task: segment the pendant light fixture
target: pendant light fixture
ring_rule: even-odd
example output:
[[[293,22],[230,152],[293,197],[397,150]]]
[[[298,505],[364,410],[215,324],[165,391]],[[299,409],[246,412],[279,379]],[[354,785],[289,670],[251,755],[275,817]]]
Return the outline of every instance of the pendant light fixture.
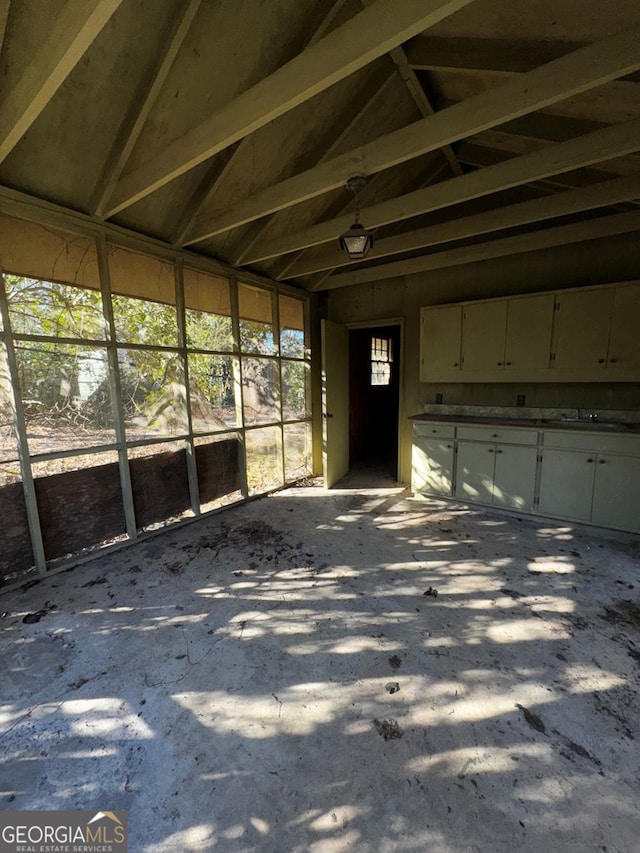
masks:
[[[359,223],[359,194],[364,188],[366,184],[365,176],[351,176],[346,183],[346,188],[355,196],[355,223],[339,237],[339,245],[352,261],[364,258],[373,245],[374,239],[372,233]]]

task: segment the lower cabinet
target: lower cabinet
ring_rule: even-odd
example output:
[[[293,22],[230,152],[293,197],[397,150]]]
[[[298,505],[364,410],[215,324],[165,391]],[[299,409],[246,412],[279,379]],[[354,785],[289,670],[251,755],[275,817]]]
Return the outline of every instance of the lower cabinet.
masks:
[[[534,505],[537,458],[537,447],[489,444],[459,441],[457,457],[455,496],[463,500],[478,502],[523,511],[532,510]]]
[[[430,422],[415,424],[412,463],[412,486],[414,491],[440,497],[454,497],[458,500],[621,530],[640,533],[640,436],[632,434],[559,430],[544,430],[539,433],[530,429],[474,426]]]
[[[597,524],[615,528],[640,531],[640,458],[634,457],[615,456],[608,454],[598,455],[595,471],[595,478],[591,520]]]
[[[412,487],[414,491],[443,496],[451,496],[452,492],[453,475],[454,443],[452,439],[427,439],[415,436],[412,451]]]
[[[595,524],[616,529],[636,531],[640,530],[640,458],[593,452],[548,449],[543,453],[538,511],[542,514]]]
[[[574,451],[566,449],[545,449],[542,458],[538,510],[541,514],[582,521],[590,521],[596,454],[588,451]]]

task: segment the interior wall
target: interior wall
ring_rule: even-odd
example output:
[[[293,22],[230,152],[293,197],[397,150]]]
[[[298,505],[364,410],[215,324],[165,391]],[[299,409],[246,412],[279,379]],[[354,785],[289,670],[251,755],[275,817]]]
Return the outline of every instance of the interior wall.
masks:
[[[410,482],[411,415],[421,412],[425,403],[436,403],[436,394],[442,393],[444,403],[468,405],[516,405],[516,395],[525,394],[528,406],[640,410],[640,383],[531,383],[513,384],[491,383],[420,383],[419,378],[419,309],[424,306],[542,291],[640,279],[640,242],[634,233],[610,238],[407,276],[326,292],[324,309],[330,320],[343,323],[366,322],[397,315],[405,318],[405,353],[401,444],[403,449],[399,478],[404,482]]]

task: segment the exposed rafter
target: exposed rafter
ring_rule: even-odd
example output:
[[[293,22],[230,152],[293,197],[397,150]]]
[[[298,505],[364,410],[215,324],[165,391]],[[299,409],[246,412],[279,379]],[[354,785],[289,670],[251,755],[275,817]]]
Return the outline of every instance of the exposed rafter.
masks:
[[[394,63],[410,94],[423,117],[427,117],[433,115],[435,111],[424,89],[408,61],[403,47],[399,46],[389,52],[390,57]],[[451,146],[447,145],[440,150],[455,175],[461,175],[463,171]],[[373,0],[360,0],[365,7],[372,4]]]
[[[640,231],[640,211],[632,211],[598,218],[487,242],[476,245],[453,249],[419,257],[338,274],[309,289],[314,290],[326,290],[350,286],[475,262],[549,248],[598,239],[625,233]]]
[[[0,0],[0,51],[2,48],[6,27],[10,4],[10,0]]]
[[[565,216],[640,198],[640,173],[634,177],[618,178],[589,186],[488,211],[416,230],[378,241],[367,256],[367,262],[375,259],[413,251],[443,243],[456,241],[545,220],[551,218]],[[346,265],[344,254],[334,250],[326,252],[320,257],[300,261],[288,270],[286,278],[294,278]]]
[[[345,139],[362,120],[368,114],[378,109],[381,105],[384,98],[388,96],[388,92],[394,81],[396,75],[392,74],[377,88],[356,113],[351,115],[343,129],[317,162],[322,163],[331,157],[332,153],[343,144]],[[261,227],[257,229],[252,239],[248,241],[243,245],[241,253],[234,260],[235,265],[239,265],[245,262],[246,257],[250,255],[253,247],[264,235],[265,231],[269,226],[269,221],[260,224]],[[348,207],[353,206],[350,198]]]
[[[420,183],[420,187],[425,187],[432,183],[444,170],[449,168],[446,162],[441,159],[436,153],[425,178]],[[305,251],[300,252],[292,255],[285,256],[283,265],[281,265],[277,274],[274,273],[274,277],[279,280],[283,280],[292,277],[288,275],[290,268],[295,267],[299,259],[305,257]],[[341,208],[337,213],[338,217],[344,213],[351,222],[353,218],[353,201],[351,198],[348,203]],[[385,173],[379,173],[372,178],[372,182],[379,180]],[[344,262],[344,256],[341,251],[340,256],[340,263],[334,265],[333,269]]]
[[[30,56],[20,78],[0,107],[0,162],[4,160],[42,112],[123,0],[68,0],[53,19],[49,35],[42,49]]]
[[[361,215],[368,227],[375,227],[419,215],[550,176],[627,154],[640,149],[640,118],[630,122],[603,129],[569,141],[520,157],[516,157],[442,183],[363,209]],[[287,236],[255,248],[247,264],[332,240],[350,225],[348,217],[342,217],[332,221],[320,223],[297,234]]]
[[[340,263],[313,275],[305,280],[305,287],[309,287],[313,284],[318,286],[336,270],[336,268],[344,263],[344,257],[341,251]],[[296,264],[298,260],[304,257],[307,253],[303,250],[293,255],[284,256],[290,258],[290,262],[281,267],[279,275],[275,276],[278,280],[287,280],[290,268]],[[448,166],[446,162],[441,162],[434,169],[430,170],[425,180],[421,181],[421,188],[427,187],[435,181]],[[390,227],[391,232],[395,228],[401,227],[402,223],[399,221]]]
[[[144,80],[134,104],[124,121],[108,159],[107,164],[98,185],[92,210],[96,215],[101,215],[115,186],[138,139],[151,109],[165,81],[196,14],[203,0],[189,0],[181,16],[171,23],[171,31],[168,35],[165,48],[158,63],[148,78]]]
[[[174,243],[180,244],[193,223],[198,213],[212,201],[224,177],[233,169],[236,162],[246,148],[253,143],[251,136],[246,136],[233,147],[225,150],[220,156],[224,161],[221,167],[214,162],[190,201],[178,227],[175,232]],[[345,4],[346,0],[336,0],[333,4],[310,39],[307,48],[324,36]]]
[[[500,128],[478,135],[474,140],[476,144],[500,151],[504,151],[514,155],[524,155],[541,150],[547,147],[552,147],[551,143],[545,140],[524,137],[510,133],[506,133]],[[640,158],[636,155],[630,155],[617,158],[615,162],[608,163],[607,170],[619,175],[635,175],[640,169]]]
[[[640,26],[575,51],[530,72],[508,80],[500,87],[488,90],[465,101],[359,148],[256,194],[232,207],[203,214],[197,220],[186,242],[194,243],[338,187],[355,171],[371,174],[531,112],[535,111],[629,73],[640,68]]]
[[[502,73],[524,73],[582,47],[580,43],[556,41],[515,40],[465,37],[457,38],[449,38],[426,36],[418,36],[409,43],[406,48],[407,59],[413,68],[423,70],[446,70],[487,71]]]
[[[474,0],[377,0],[372,5],[241,95],[225,108],[185,134],[133,172],[124,174],[116,186],[108,215],[114,215],[225,148],[358,70],[393,48],[467,5]]]

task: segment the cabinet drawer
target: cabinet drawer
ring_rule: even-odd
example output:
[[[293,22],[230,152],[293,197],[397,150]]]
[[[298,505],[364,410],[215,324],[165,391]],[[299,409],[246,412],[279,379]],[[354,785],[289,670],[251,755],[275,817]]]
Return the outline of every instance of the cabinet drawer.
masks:
[[[538,433],[536,430],[516,427],[512,428],[497,426],[459,426],[457,432],[458,439],[494,442],[499,443],[532,445],[536,445],[538,440]]]
[[[581,432],[572,430],[559,430],[545,430],[543,434],[543,446],[562,449],[591,451],[595,453],[621,453],[640,456],[640,435],[613,434],[594,432]]]
[[[417,438],[453,438],[455,434],[455,425],[448,423],[425,422],[414,423],[414,436]]]

